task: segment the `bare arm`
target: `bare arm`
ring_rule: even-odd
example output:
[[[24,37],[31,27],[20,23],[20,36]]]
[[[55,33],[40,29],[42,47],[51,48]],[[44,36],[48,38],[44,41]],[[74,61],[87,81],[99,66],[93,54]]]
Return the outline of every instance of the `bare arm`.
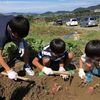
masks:
[[[5,61],[2,56],[2,50],[0,50],[0,63],[5,70],[7,71],[12,70],[10,68]]]
[[[59,66],[60,67],[64,67],[64,62],[63,61],[64,60],[60,61]]]
[[[79,63],[79,68],[83,68],[83,62],[80,58]]]
[[[39,63],[39,59],[36,57],[35,57],[32,62],[35,66],[41,70],[42,70],[44,66]]]
[[[80,59],[79,64],[79,68],[83,68],[83,63],[85,63],[85,66],[86,70],[90,70],[92,68],[93,64],[92,60],[90,58],[88,59],[84,62],[84,61],[81,60],[83,59]]]
[[[84,54],[80,57],[79,62],[79,68],[83,68],[83,64],[85,63],[86,65],[87,58],[86,54]]]

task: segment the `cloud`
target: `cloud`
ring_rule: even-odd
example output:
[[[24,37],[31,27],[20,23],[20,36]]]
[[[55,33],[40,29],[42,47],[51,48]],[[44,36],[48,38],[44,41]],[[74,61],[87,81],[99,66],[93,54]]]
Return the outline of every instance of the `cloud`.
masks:
[[[74,8],[82,7],[86,7],[96,4],[94,5],[99,4],[99,0],[0,0],[0,12],[39,12],[54,11],[63,10],[70,11],[76,9]]]

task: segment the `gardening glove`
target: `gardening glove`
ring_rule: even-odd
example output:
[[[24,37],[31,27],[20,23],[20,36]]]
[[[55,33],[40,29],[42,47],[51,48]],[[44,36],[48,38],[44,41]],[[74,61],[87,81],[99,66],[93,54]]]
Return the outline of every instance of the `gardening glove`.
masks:
[[[8,77],[11,79],[13,79],[17,80],[17,77],[18,75],[15,71],[11,70],[9,71],[7,71]]]
[[[51,68],[43,67],[42,71],[47,75],[52,75],[53,74],[53,70]]]
[[[21,58],[24,54],[24,46],[23,42],[20,42],[19,45],[19,50],[20,56]]]
[[[83,68],[80,68],[78,73],[80,78],[83,79],[86,77],[85,73]]]
[[[60,75],[63,79],[67,79],[68,77],[68,75],[60,74]],[[65,72],[66,70],[65,71],[64,67],[60,67],[59,70],[61,72]]]

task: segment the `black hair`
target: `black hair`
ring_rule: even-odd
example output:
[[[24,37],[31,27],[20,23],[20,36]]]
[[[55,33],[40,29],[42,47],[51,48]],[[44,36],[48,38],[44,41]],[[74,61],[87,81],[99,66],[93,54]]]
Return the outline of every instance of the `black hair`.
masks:
[[[53,52],[56,54],[59,54],[64,52],[66,47],[66,45],[64,41],[62,39],[58,38],[57,39],[53,39],[50,43],[50,48],[52,51]]]
[[[100,57],[100,40],[92,40],[90,41],[86,44],[85,51],[87,57]]]
[[[8,22],[9,27],[10,27],[12,32],[17,34],[18,36],[18,37],[22,38],[27,36],[29,31],[29,26],[30,28],[28,19],[20,15],[19,15],[17,16],[16,16]]]

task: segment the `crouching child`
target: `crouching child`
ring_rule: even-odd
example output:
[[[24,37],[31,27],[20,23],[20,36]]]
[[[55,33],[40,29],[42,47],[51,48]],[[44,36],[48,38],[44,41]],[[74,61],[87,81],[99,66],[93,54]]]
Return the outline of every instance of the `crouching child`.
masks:
[[[92,79],[93,75],[100,76],[100,40],[92,40],[88,42],[85,47],[85,52],[80,58],[79,66],[80,64],[79,73],[79,77],[82,79],[86,78],[84,79],[87,79],[85,80],[89,82],[93,80]]]
[[[66,49],[66,45],[64,41],[62,39],[58,38],[57,39],[53,39],[47,46],[42,49],[44,50],[42,50],[38,53],[37,57],[34,58],[32,62],[34,65],[47,75],[52,75],[54,74],[53,71],[58,71],[63,72],[61,71],[66,71],[65,68],[66,65],[70,63],[74,56],[75,55],[71,52],[68,52]],[[61,75],[63,79],[67,79],[68,77],[68,75],[61,74],[60,77]]]

